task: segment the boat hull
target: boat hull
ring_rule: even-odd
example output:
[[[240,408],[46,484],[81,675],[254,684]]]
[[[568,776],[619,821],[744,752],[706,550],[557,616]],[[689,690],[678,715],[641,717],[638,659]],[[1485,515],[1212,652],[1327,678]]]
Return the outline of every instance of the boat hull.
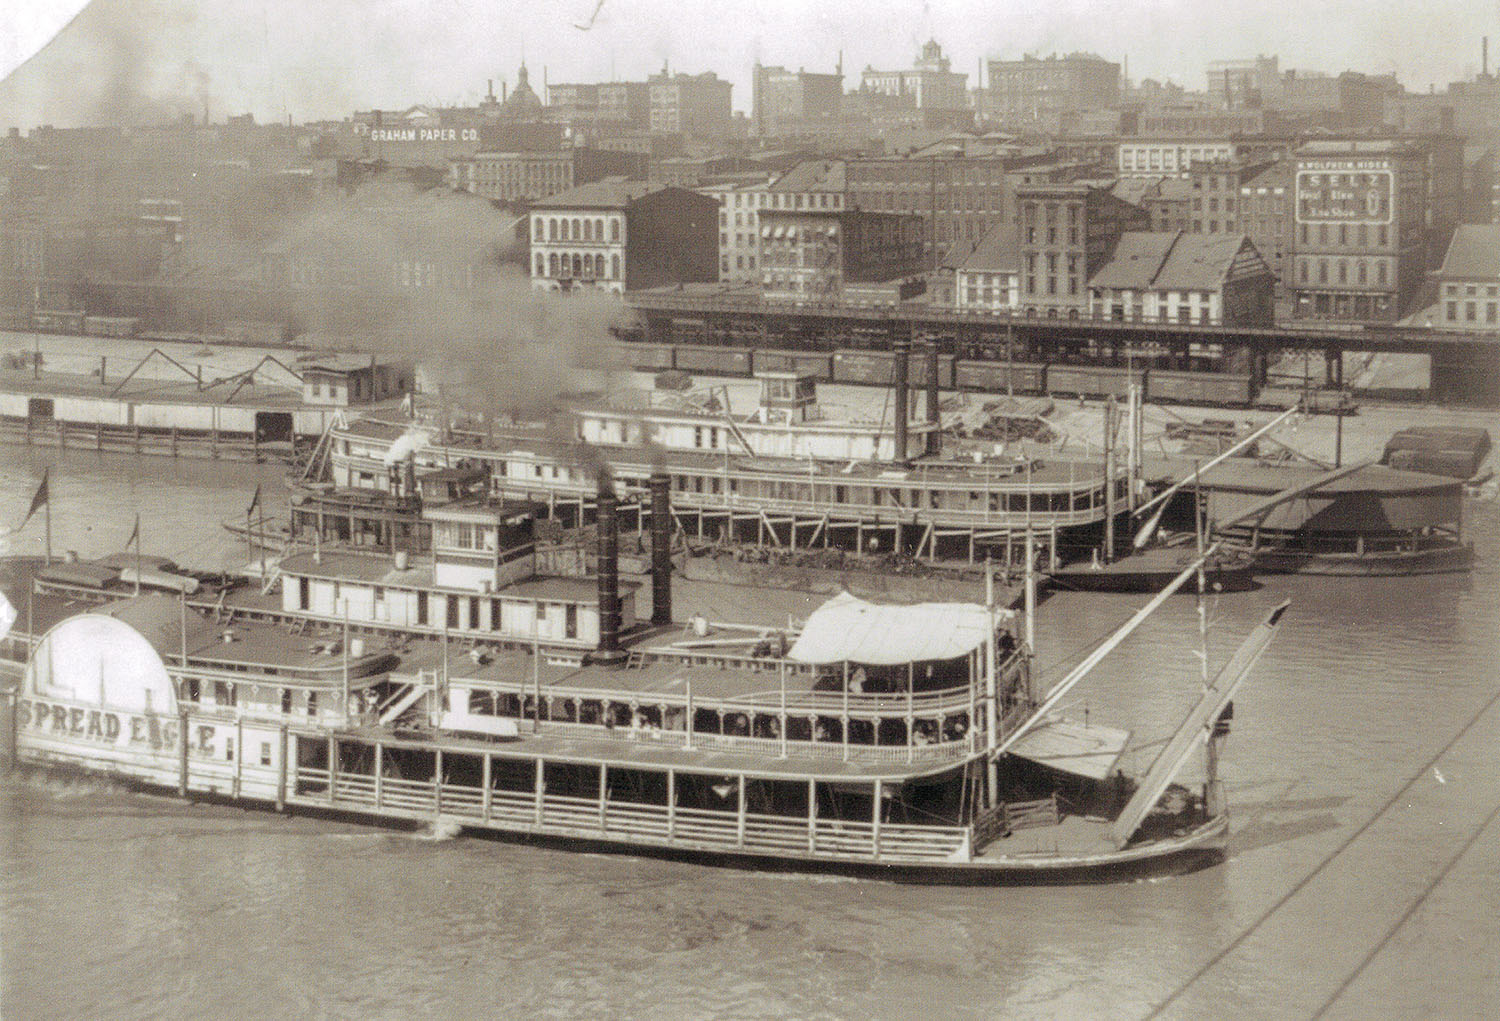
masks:
[[[1098,567],[1088,564],[1070,565],[1048,573],[1052,585],[1061,589],[1090,592],[1135,593],[1159,592],[1179,574],[1189,561],[1177,556],[1175,549],[1171,557],[1155,556],[1150,553],[1131,555],[1111,564]],[[1253,575],[1254,565],[1249,557],[1219,558],[1205,567],[1205,583],[1210,593],[1251,591],[1255,586]],[[1196,586],[1190,584],[1179,590],[1184,593],[1196,593]]]
[[[289,794],[278,807],[275,780],[269,776],[236,782],[226,769],[190,777],[185,793],[167,777],[173,765],[164,760],[148,771],[51,748],[41,752],[22,743],[16,765],[24,772],[101,778],[126,789],[208,802],[409,829],[427,826],[460,830],[467,836],[575,851],[628,855],[750,870],[839,875],[907,884],[1017,886],[1100,884],[1187,874],[1222,862],[1227,851],[1228,817],[1222,814],[1171,836],[1135,843],[1120,849],[1073,853],[1024,853],[1009,855],[997,850],[1003,839],[972,860],[916,862],[865,856],[756,851],[694,845],[691,841],[644,837],[564,825],[519,825],[423,808],[383,806],[377,809],[329,802],[321,797]]]
[[[1476,558],[1472,543],[1412,551],[1392,552],[1338,553],[1279,549],[1260,549],[1253,552],[1255,569],[1266,573],[1338,576],[1404,576],[1464,572],[1472,569]]]

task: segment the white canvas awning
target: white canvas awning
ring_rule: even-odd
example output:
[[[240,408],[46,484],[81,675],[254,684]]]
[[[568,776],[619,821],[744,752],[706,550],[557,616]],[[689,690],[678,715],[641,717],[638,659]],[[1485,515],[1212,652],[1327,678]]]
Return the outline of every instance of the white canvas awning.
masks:
[[[788,655],[791,660],[807,663],[833,663],[847,661],[875,665],[894,665],[913,662],[947,660],[967,655],[986,641],[990,615],[983,606],[967,603],[927,603],[911,605],[885,605],[869,603],[845,592],[831,599],[812,613]]]

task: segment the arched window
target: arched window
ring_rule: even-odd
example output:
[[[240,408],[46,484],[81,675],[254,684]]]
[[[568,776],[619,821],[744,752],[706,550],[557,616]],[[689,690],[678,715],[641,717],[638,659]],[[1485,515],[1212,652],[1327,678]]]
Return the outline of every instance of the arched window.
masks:
[[[549,240],[554,241],[559,240],[558,225],[558,221],[554,218],[549,221]]]
[[[576,279],[582,277],[582,261],[580,256],[575,253],[572,258],[573,277]]]
[[[548,265],[549,269],[548,276],[555,278],[558,276],[558,258],[556,253],[551,253],[548,257]]]
[[[593,241],[592,221],[587,219],[582,222],[582,240],[589,241]]]
[[[595,225],[594,236],[596,240],[601,242],[605,240],[604,225],[604,220],[602,218],[595,220]]]
[[[611,256],[611,271],[610,275],[611,279],[619,280],[621,277],[620,256],[616,254]]]
[[[1363,284],[1367,283],[1367,265],[1364,261],[1360,261],[1357,265],[1357,279],[1358,283]],[[1360,228],[1363,229],[1363,224]]]
[[[620,220],[617,218],[612,218],[610,222],[611,232],[610,240],[617,243],[620,239]]]
[[[603,254],[596,254],[594,257],[594,274],[596,278],[604,279],[605,271],[605,262]]]
[[[546,275],[545,256],[541,253],[536,253],[536,275],[542,277]]]
[[[561,222],[561,240],[566,241],[572,240],[572,233],[570,229],[570,221],[564,218]]]
[[[573,234],[573,238],[576,240],[582,240],[582,226],[581,221],[575,218],[572,222]]]
[[[533,229],[533,240],[537,241],[541,241],[545,240],[544,220],[540,217],[534,219]]]

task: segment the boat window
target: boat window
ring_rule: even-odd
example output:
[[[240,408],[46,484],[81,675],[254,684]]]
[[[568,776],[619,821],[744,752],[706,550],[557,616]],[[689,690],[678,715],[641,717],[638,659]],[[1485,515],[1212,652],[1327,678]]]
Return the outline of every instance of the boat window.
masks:
[[[423,626],[427,625],[429,620],[429,593],[423,592],[418,592],[417,597],[417,624]]]
[[[234,757],[234,738],[226,738],[226,760],[233,761]]]
[[[469,597],[469,617],[468,626],[472,629],[480,629],[480,599],[477,597]]]
[[[578,609],[576,604],[570,603],[566,605],[565,628],[565,637],[572,639],[578,638]]]
[[[490,599],[490,626],[492,630],[499,631],[503,630],[502,600],[498,599]]]
[[[280,702],[280,709],[283,714],[290,714],[292,710],[292,691],[289,689],[281,689]]]
[[[196,703],[200,701],[201,696],[199,679],[190,677],[186,679],[186,700]]]
[[[224,682],[215,682],[215,702],[221,706],[231,706],[235,705],[235,687],[233,684]]]
[[[459,606],[457,597],[447,596],[442,596],[443,599],[446,604],[446,619],[447,627],[451,629],[457,629],[459,626]]]
[[[269,742],[261,742],[260,749],[260,764],[263,766],[269,766],[271,763],[271,746]]]
[[[317,693],[310,691],[307,696],[307,715],[311,718],[316,717],[318,709],[318,702]]]

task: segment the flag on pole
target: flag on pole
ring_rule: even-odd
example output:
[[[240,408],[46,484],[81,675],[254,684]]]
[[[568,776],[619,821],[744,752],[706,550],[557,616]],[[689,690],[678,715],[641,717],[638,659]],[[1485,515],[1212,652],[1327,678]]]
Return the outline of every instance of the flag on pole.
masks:
[[[254,492],[251,503],[247,509],[247,519],[255,510],[261,503],[261,488],[258,483]]]
[[[44,470],[43,478],[32,500],[28,511],[17,531],[24,528],[37,511],[47,505],[49,501],[48,471]]]

